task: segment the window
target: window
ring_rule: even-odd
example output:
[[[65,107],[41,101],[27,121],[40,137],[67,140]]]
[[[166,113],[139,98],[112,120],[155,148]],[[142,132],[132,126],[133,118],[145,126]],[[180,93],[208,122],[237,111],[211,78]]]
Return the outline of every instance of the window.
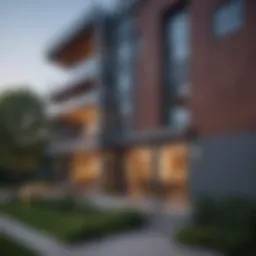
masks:
[[[131,128],[132,114],[132,88],[133,72],[134,50],[134,46],[135,42],[133,36],[134,36],[133,25],[131,18],[132,17],[126,16],[119,20],[117,24],[116,37],[117,41],[116,50],[116,61],[117,67],[115,76],[116,78],[116,90],[118,97],[119,111],[121,115],[121,120],[123,131],[127,131]]]
[[[176,127],[183,127],[188,125],[190,120],[189,112],[187,108],[188,107],[182,106],[174,106],[170,111],[170,120],[172,120]]]
[[[123,43],[122,45],[123,46],[119,48],[118,51],[118,55],[119,55],[121,60],[123,61],[127,61],[125,62],[129,61],[131,54],[131,50],[132,50],[128,42],[127,43]],[[122,64],[121,62],[120,64]]]
[[[124,72],[126,71],[119,71],[118,78],[118,92],[119,92],[121,96],[125,97],[125,94],[127,97],[127,93],[129,94],[130,92],[131,78],[128,71]]]
[[[213,24],[214,34],[217,36],[224,36],[230,34],[239,30],[242,26],[244,21],[243,18],[243,0],[230,0],[225,3],[218,6],[214,13],[213,20]]]
[[[189,13],[187,9],[183,6],[178,8],[175,12],[168,13],[164,20],[164,38],[165,47],[164,49],[165,67],[164,98],[164,109],[165,123],[172,126],[179,127],[187,126],[189,122],[189,115],[187,107],[183,99],[187,98],[189,95],[189,70],[190,48],[190,28]]]
[[[118,25],[118,36],[120,41],[124,41],[125,43],[125,41],[130,39],[130,35],[132,31],[132,21],[130,17],[125,17],[122,21],[121,19]]]
[[[189,29],[188,14],[186,10],[181,12],[177,13],[171,17],[168,23],[167,28],[167,42],[169,47],[168,54],[169,63],[170,67],[169,74],[169,79],[176,88],[175,89],[178,93],[183,84],[186,84],[188,80],[188,66],[187,68],[189,53],[189,32],[188,34]]]

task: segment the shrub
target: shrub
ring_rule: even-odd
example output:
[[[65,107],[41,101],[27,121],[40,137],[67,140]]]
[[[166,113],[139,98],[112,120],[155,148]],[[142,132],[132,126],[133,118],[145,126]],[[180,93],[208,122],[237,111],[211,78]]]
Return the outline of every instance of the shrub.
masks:
[[[117,232],[121,230],[129,230],[140,227],[144,224],[145,220],[143,216],[139,213],[134,211],[125,210],[127,211],[114,211],[106,213],[104,217],[108,223],[109,226],[112,231],[113,232]]]
[[[86,222],[80,230],[74,234],[69,235],[69,242],[73,243],[76,242],[80,242],[85,240],[89,240],[102,238],[109,234],[114,234],[123,231],[131,230],[142,226],[144,222],[143,216],[141,214],[131,211],[111,211],[103,213],[97,215],[91,215],[91,217],[88,217]]]
[[[176,238],[181,242],[187,245],[193,246],[197,246],[204,245],[205,241],[206,240],[209,233],[209,231],[207,228],[203,228],[191,226],[190,226],[183,229],[177,233]]]
[[[64,198],[62,199],[37,199],[33,200],[33,205],[37,207],[39,207],[51,209],[55,210],[66,211],[73,210],[75,206],[75,201],[71,198]]]
[[[79,212],[94,213],[98,212],[99,211],[90,204],[86,202],[80,203],[82,204],[77,203],[75,199],[71,197],[64,197],[66,198],[58,199],[34,199],[31,204],[36,207],[50,209],[58,211],[73,212]]]
[[[195,246],[201,246],[213,248],[220,250],[226,253],[226,255],[242,255],[240,256],[255,255],[251,253],[256,247],[254,243],[256,240],[256,204],[250,201],[237,198],[233,199],[219,201],[205,198],[196,204],[196,208],[191,226],[186,227],[177,234],[177,239],[184,244]]]
[[[83,204],[79,204],[73,200],[69,202],[70,198],[64,199],[37,199],[32,201],[29,205],[20,203],[19,201],[3,206],[3,211],[31,226],[43,230],[65,242],[72,243],[90,240],[93,239],[98,239],[107,235],[138,228],[142,226],[144,222],[143,215],[135,211],[125,210],[124,211],[118,210],[114,211],[106,210],[98,210],[88,203]]]
[[[37,254],[24,247],[16,242],[15,242],[10,238],[6,236],[2,235],[0,235],[0,249],[1,255],[16,256],[14,255],[25,256],[34,256]]]
[[[224,252],[228,255],[232,255],[231,253],[237,252],[241,250],[243,251],[248,248],[248,244],[249,234],[248,232],[234,232],[231,230],[226,230],[220,229],[216,227],[200,227],[192,226],[184,229],[180,231],[177,235],[177,239],[181,242],[187,245],[194,246],[201,246],[219,250]]]
[[[86,241],[94,239],[98,239],[101,238],[109,232],[108,227],[107,229],[107,224],[104,219],[98,218],[92,218],[92,219],[85,222],[81,229],[72,234],[68,234],[67,238],[67,242],[72,243],[77,243],[86,240]]]

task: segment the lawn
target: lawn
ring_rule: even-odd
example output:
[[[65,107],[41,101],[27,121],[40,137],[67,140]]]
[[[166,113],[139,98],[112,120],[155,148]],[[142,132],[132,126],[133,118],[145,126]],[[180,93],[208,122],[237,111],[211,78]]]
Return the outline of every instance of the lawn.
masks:
[[[10,203],[1,208],[3,212],[16,219],[32,227],[49,234],[66,243],[71,243],[103,237],[110,234],[139,227],[143,222],[142,216],[136,212],[132,211],[102,211],[95,209],[87,204],[87,205],[83,207],[63,201],[49,202],[42,201],[30,204],[26,204],[18,202]]]
[[[2,235],[0,237],[0,255],[7,256],[18,256],[16,255],[23,256],[35,256],[36,254],[27,249],[13,241],[7,237]]]

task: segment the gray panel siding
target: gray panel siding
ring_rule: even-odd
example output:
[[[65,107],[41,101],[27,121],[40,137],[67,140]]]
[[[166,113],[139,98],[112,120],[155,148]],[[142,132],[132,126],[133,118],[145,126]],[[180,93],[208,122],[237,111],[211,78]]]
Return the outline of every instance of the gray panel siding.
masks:
[[[191,143],[189,167],[189,187],[191,199],[194,200],[207,195],[216,197],[239,196],[251,197],[256,198],[256,133],[250,134],[243,134],[218,136],[210,138],[202,138]]]

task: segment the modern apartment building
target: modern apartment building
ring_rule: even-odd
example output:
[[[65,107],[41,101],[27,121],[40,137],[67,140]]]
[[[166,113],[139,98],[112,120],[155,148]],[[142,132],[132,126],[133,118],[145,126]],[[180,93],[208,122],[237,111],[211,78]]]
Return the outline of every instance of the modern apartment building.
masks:
[[[49,59],[59,65],[66,68],[71,75],[71,79],[63,89],[52,96],[53,104],[59,108],[56,117],[56,134],[50,146],[51,153],[54,157],[56,172],[86,190],[112,194],[121,194],[133,197],[151,197],[158,190],[167,201],[174,202],[185,202],[206,195],[222,196],[235,195],[256,197],[256,90],[253,84],[256,80],[256,1],[252,0],[142,0],[140,1],[124,1],[116,11],[109,13],[96,8],[87,13],[82,21],[55,45],[49,52]]]

